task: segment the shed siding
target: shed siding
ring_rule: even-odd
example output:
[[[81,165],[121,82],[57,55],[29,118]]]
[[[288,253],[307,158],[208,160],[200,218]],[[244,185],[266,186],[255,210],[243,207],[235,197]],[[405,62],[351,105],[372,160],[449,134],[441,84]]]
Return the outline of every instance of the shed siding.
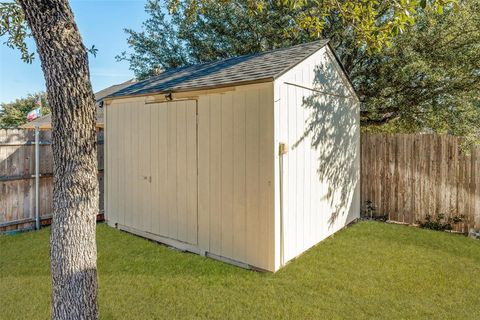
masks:
[[[359,102],[329,48],[324,47],[273,82],[174,94],[172,102],[157,102],[164,99],[163,95],[149,96],[114,100],[107,108],[107,218],[110,225],[117,223],[136,233],[176,245],[178,240],[191,251],[227,258],[267,270],[276,271],[281,267],[280,173],[283,177],[283,262],[289,261],[359,216],[360,207],[359,188]],[[290,150],[282,157],[284,169],[280,169],[279,142],[285,142]]]
[[[149,233],[191,244],[197,244],[197,175],[196,164],[197,160],[196,101],[192,100],[185,101],[145,104],[143,99],[125,101],[117,100],[107,107],[108,118],[106,135],[109,142],[107,146],[108,208],[107,218],[110,224],[117,223],[137,231]]]
[[[142,235],[149,234],[165,237],[196,245],[200,252],[206,252],[267,270],[274,271],[274,152],[273,83],[234,87],[218,91],[195,92],[190,98],[196,99],[198,107],[198,129],[196,122],[197,116],[189,111],[187,102],[181,100],[165,103],[144,103],[151,98],[146,97],[114,100],[107,108],[108,170],[108,222],[112,225],[118,223]],[[147,184],[142,177],[152,175],[152,182]],[[147,136],[151,143],[146,143]]]
[[[273,211],[274,191],[273,187],[274,173],[273,84],[266,84],[237,87],[233,90],[222,93],[213,93],[199,96],[198,104],[199,120],[198,135],[199,143],[199,229],[200,249],[211,253],[255,266],[267,270],[274,270],[274,253],[273,228],[274,218]]]
[[[333,55],[328,48],[324,47],[275,81],[275,139],[276,159],[275,163],[276,181],[279,181],[280,170],[279,165],[278,144],[285,141],[290,149],[283,157],[284,261],[289,261],[320,241],[332,234],[359,216],[360,207],[359,198],[359,103],[343,74]],[[277,186],[275,194],[275,222],[276,234],[280,235],[280,191]],[[276,236],[275,254],[275,269],[280,268],[280,236]]]

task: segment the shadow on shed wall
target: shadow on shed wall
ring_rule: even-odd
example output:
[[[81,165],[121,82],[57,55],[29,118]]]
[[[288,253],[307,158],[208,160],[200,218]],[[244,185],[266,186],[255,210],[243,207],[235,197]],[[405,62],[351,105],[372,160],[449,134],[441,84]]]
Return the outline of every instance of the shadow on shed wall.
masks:
[[[332,211],[328,223],[333,226],[341,214],[347,214],[345,221],[350,221],[358,214],[356,206],[359,195],[359,159],[360,153],[359,142],[359,112],[356,99],[346,86],[337,69],[330,63],[318,64],[315,70],[315,77],[313,83],[314,90],[303,97],[302,106],[309,111],[310,115],[306,123],[306,128],[303,135],[296,144],[303,142],[310,143],[311,147],[317,151],[318,157],[318,167],[317,172],[319,181],[327,186],[327,194],[323,196],[329,204]]]

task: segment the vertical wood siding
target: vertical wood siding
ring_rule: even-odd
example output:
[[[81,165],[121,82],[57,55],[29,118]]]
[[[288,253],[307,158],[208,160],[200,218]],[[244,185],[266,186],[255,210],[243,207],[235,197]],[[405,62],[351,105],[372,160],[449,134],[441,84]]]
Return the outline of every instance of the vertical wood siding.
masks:
[[[198,107],[198,129],[196,110],[197,106],[194,101],[176,101],[165,103],[145,104],[145,98],[117,100],[107,107],[108,169],[108,219],[110,224],[118,223],[127,227],[195,245],[200,251],[227,258],[267,270],[274,271],[274,170],[273,83],[237,87],[220,93],[208,92],[196,96]],[[151,183],[143,178],[152,176]]]
[[[238,87],[233,91],[222,93],[203,95],[198,99],[199,117],[199,230],[200,248],[211,253],[268,270],[274,270],[274,222],[273,209],[274,187],[273,100],[273,84]]]
[[[371,201],[376,208],[377,215],[386,215],[390,220],[410,224],[414,224],[425,219],[426,215],[435,216],[441,213],[447,216],[464,215],[466,220],[455,227],[457,231],[467,232],[469,228],[480,228],[480,147],[474,147],[468,152],[462,152],[459,148],[460,140],[454,136],[428,134],[418,135],[396,134],[397,135],[363,134],[361,141],[362,180],[361,195],[363,207],[367,201]]]
[[[284,255],[285,262],[289,261],[359,216],[360,208],[359,157],[359,105],[333,56],[323,48],[275,81],[275,143],[276,153],[275,168],[277,182],[280,170],[278,151],[278,143],[287,143],[288,153],[283,156]],[[276,221],[280,220],[280,195],[277,187],[275,199],[275,211]],[[276,270],[280,265],[280,237],[276,236]],[[276,222],[276,233],[280,235],[280,223]]]
[[[145,104],[143,100],[128,102],[115,102],[107,107],[108,171],[108,219],[110,223],[117,223],[134,229],[191,244],[197,244],[197,156],[196,101],[192,100],[185,101]]]

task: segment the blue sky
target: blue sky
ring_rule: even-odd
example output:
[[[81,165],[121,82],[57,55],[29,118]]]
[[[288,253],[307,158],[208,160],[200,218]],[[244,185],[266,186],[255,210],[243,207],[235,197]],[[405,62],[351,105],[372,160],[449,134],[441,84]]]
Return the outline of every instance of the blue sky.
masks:
[[[90,64],[91,80],[95,92],[111,85],[125,81],[133,77],[133,72],[129,70],[128,62],[115,62],[115,56],[121,52],[127,50],[126,36],[122,28],[140,29],[142,23],[147,17],[144,11],[145,0],[71,0],[70,3],[84,42],[87,47],[94,45],[99,50],[95,58],[90,55],[89,60]],[[27,94],[45,90],[45,84],[38,55],[32,65],[21,61],[19,52],[4,46],[5,38],[0,38],[0,103],[9,102],[27,95]],[[34,43],[30,38],[28,42],[30,51],[35,49]]]

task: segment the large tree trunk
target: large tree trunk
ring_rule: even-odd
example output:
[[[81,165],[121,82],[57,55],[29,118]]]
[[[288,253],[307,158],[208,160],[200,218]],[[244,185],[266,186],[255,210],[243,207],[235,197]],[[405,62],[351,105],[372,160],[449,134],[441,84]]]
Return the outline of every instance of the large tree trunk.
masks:
[[[50,243],[51,247],[52,296],[52,319],[98,319],[95,225],[98,208],[98,191],[95,124],[96,114],[94,98],[89,77],[88,57],[70,7],[67,0],[19,0],[23,9],[37,46],[46,82],[49,103],[52,108],[54,176],[53,218]]]

